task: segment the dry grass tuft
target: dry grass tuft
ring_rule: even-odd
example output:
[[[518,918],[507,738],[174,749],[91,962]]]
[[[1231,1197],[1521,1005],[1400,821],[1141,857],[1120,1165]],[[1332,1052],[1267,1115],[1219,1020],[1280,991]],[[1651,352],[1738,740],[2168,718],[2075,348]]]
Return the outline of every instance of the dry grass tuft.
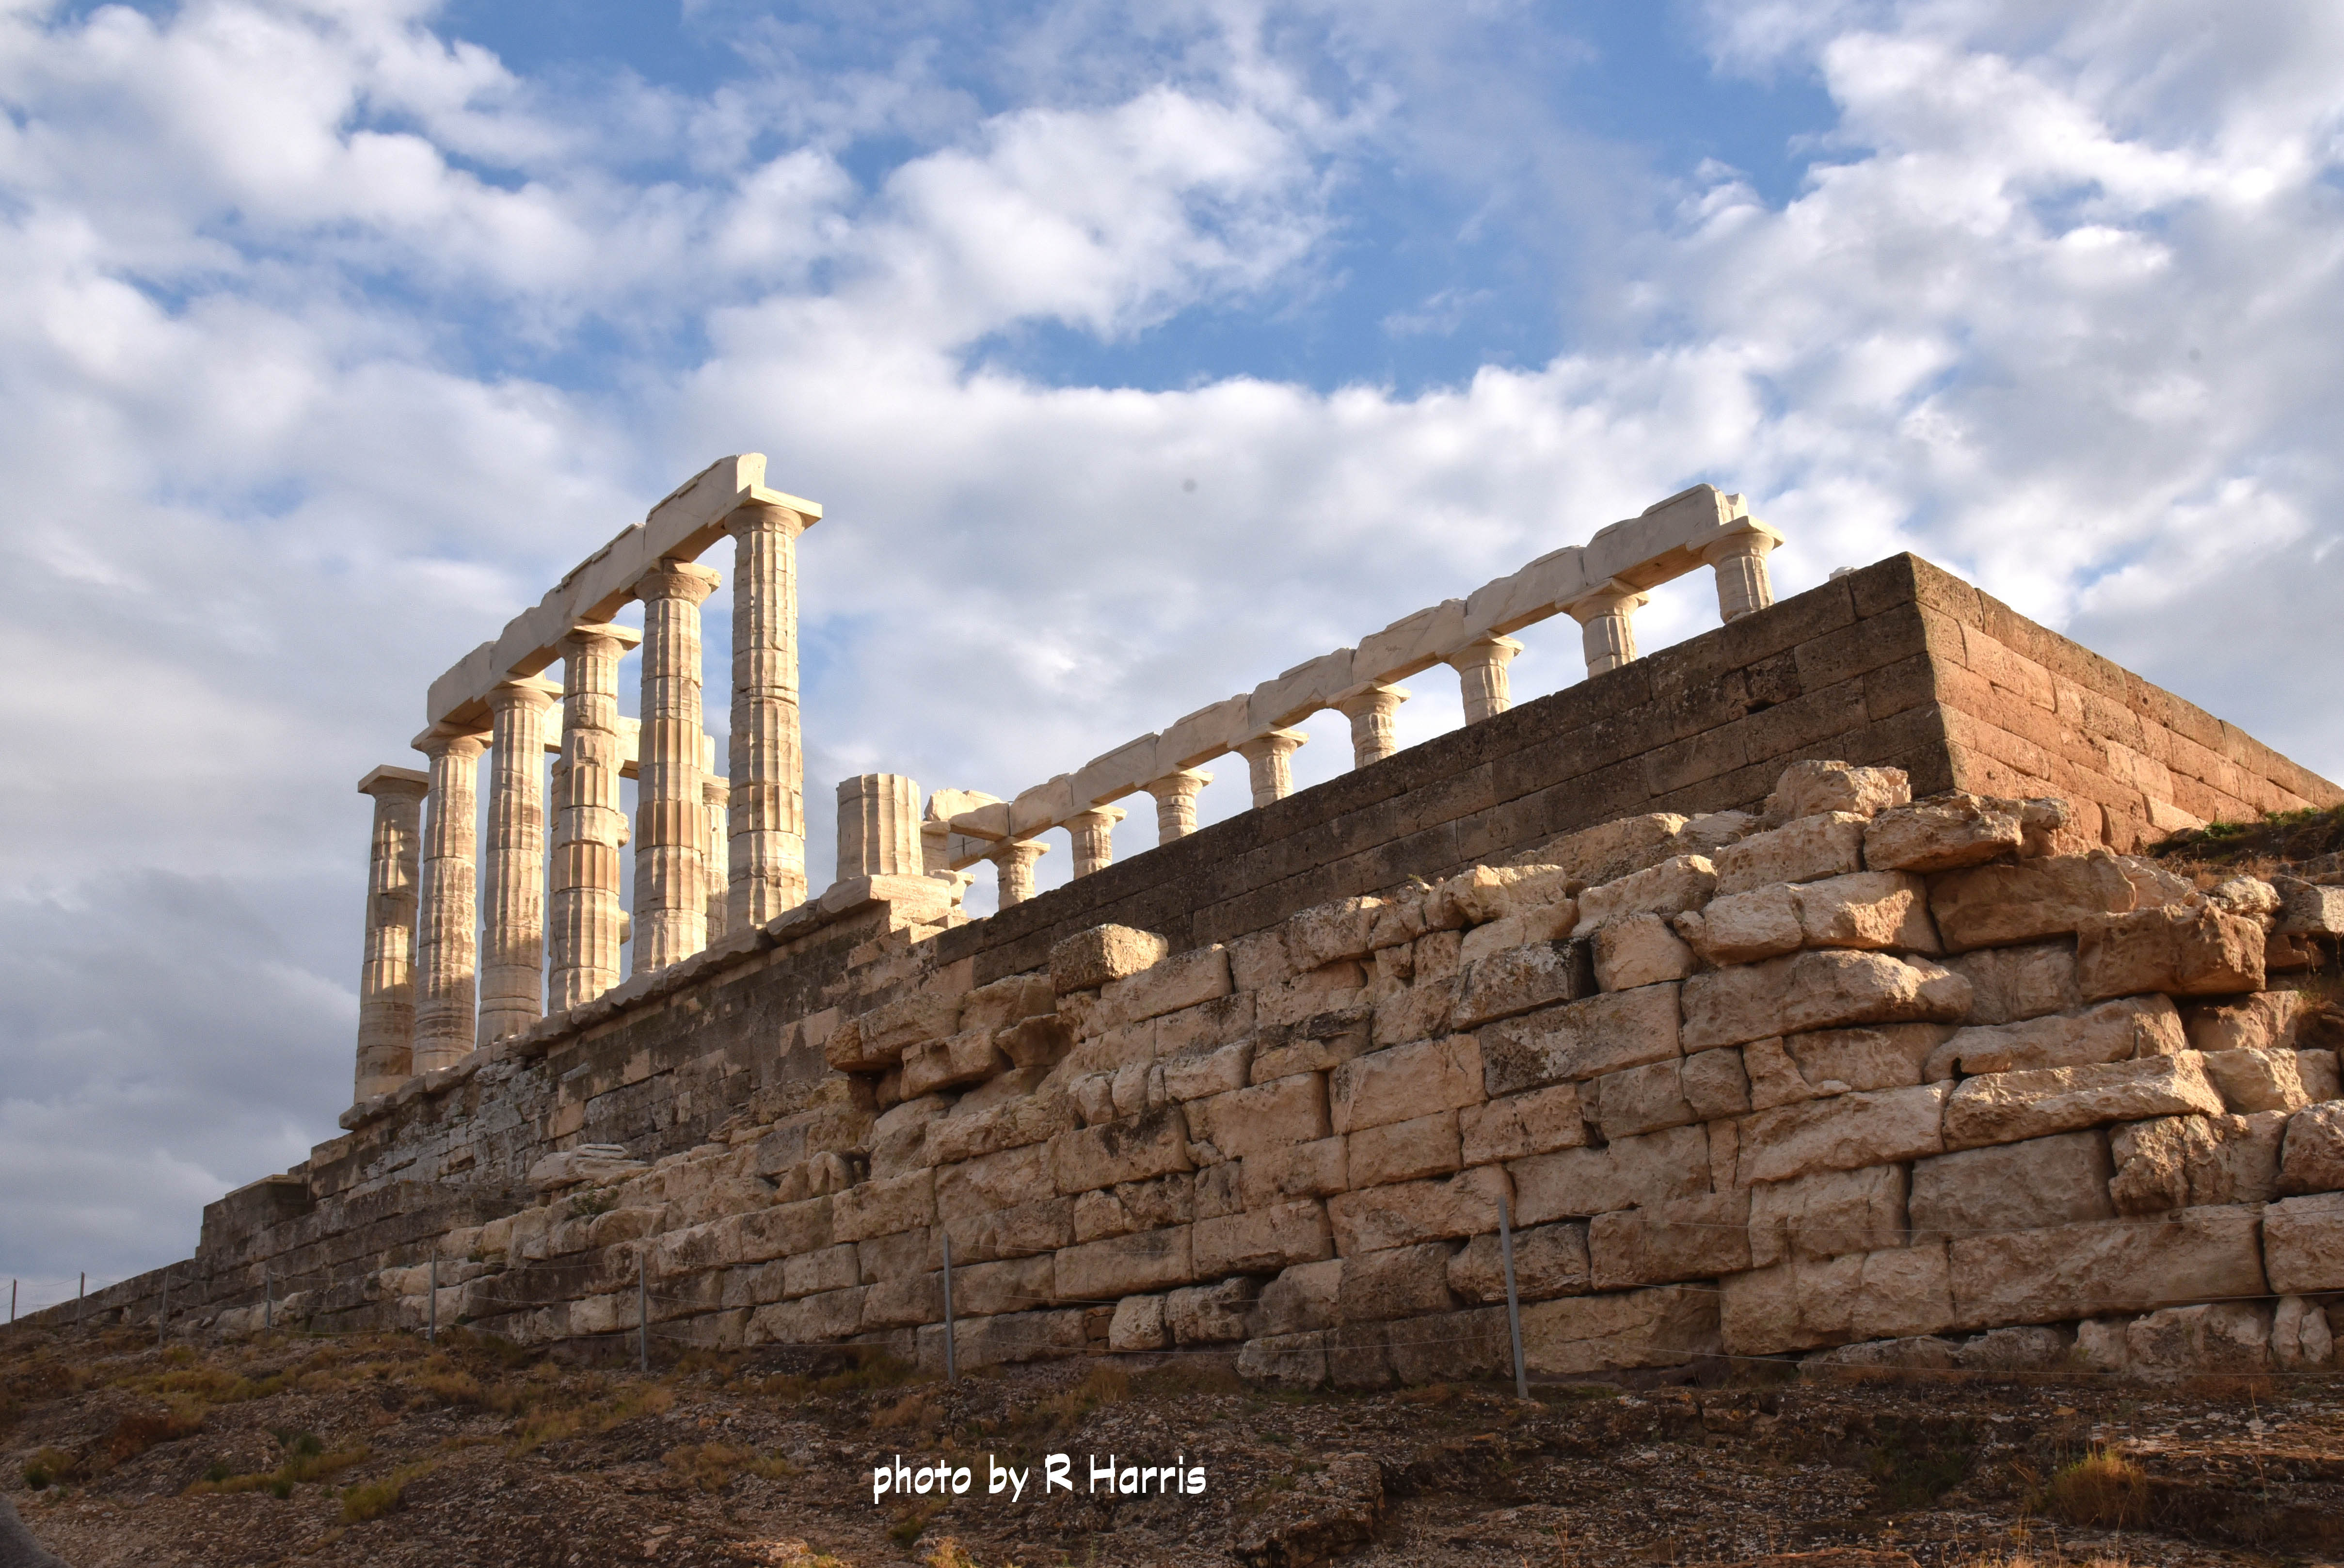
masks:
[[[797,1473],[796,1468],[779,1457],[762,1457],[751,1447],[717,1442],[681,1445],[663,1455],[663,1463],[676,1478],[700,1491],[711,1493],[720,1492],[743,1472],[769,1480],[783,1479]]]
[[[2149,1492],[2147,1476],[2137,1462],[2104,1448],[2094,1450],[2053,1474],[2041,1501],[2043,1511],[2069,1523],[2111,1529],[2137,1528],[2147,1522]]]

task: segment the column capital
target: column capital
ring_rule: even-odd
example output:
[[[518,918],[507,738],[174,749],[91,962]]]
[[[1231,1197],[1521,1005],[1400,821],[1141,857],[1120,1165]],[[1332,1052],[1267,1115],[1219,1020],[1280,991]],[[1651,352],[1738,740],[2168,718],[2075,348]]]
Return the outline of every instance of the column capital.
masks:
[[[490,741],[490,732],[486,730],[466,730],[438,724],[419,734],[411,743],[412,747],[436,761],[443,755],[457,761],[470,760],[485,754]]]
[[[1050,849],[1049,845],[1036,840],[1004,839],[986,857],[997,867],[998,907],[1005,909],[1034,896],[1034,865]]]
[[[1561,605],[1562,610],[1583,626],[1601,617],[1639,610],[1649,602],[1649,594],[1614,577],[1598,587]]]
[[[1192,796],[1197,791],[1213,781],[1213,774],[1197,769],[1182,769],[1147,783],[1141,787],[1160,803],[1166,800]]]
[[[1781,534],[1752,519],[1700,549],[1700,557],[1714,570],[1722,622],[1729,622],[1771,604],[1774,599],[1765,557],[1783,541]]]
[[[1096,805],[1083,811],[1075,813],[1064,819],[1060,825],[1074,829],[1084,827],[1108,827],[1126,819],[1129,814],[1121,807],[1111,805]]]
[[[1462,702],[1468,724],[1479,723],[1508,710],[1511,704],[1508,665],[1523,650],[1523,644],[1511,637],[1492,634],[1479,638],[1442,657],[1460,675]]]
[[[1213,774],[1196,769],[1181,769],[1147,783],[1142,786],[1157,802],[1159,846],[1194,833],[1197,828],[1197,798],[1202,788],[1212,782]]]
[[[1455,669],[1482,668],[1494,662],[1501,665],[1510,662],[1523,651],[1525,644],[1511,637],[1493,633],[1479,638],[1442,656],[1442,662]]]
[[[613,622],[582,622],[574,624],[556,643],[565,654],[616,652],[621,653],[641,645],[643,634],[639,629]]]
[[[1398,685],[1380,682],[1369,682],[1339,693],[1331,700],[1329,706],[1356,721],[1368,714],[1392,713],[1399,703],[1409,700],[1410,693]]]
[[[535,676],[518,676],[500,683],[490,689],[488,699],[492,710],[500,706],[524,706],[542,711],[560,700],[563,689],[560,683]]]
[[[428,772],[384,764],[372,770],[358,783],[357,793],[379,799],[401,799],[420,800],[428,789],[429,781]]]
[[[1250,762],[1288,756],[1308,741],[1308,733],[1298,729],[1288,728],[1267,731],[1238,742],[1232,749]]]
[[[1763,557],[1784,542],[1784,536],[1775,530],[1753,518],[1744,518],[1731,529],[1698,549],[1696,552],[1704,563],[1715,567],[1721,561],[1753,554]]]
[[[722,576],[717,571],[693,562],[666,558],[637,579],[631,589],[638,601],[681,600],[696,606],[705,601],[721,585]]]
[[[782,529],[794,538],[822,520],[820,512],[799,510],[777,501],[753,499],[740,505],[723,520],[722,526],[727,533],[737,538],[744,533]]]

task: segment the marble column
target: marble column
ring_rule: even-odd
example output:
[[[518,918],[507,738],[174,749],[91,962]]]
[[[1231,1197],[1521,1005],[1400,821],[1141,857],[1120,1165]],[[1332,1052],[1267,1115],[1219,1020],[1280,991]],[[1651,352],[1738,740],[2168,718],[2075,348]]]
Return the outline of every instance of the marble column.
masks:
[[[1780,533],[1753,521],[1702,549],[1701,557],[1713,569],[1722,622],[1731,622],[1742,615],[1768,606],[1774,601],[1765,556],[1783,542]]]
[[[705,897],[702,880],[706,843],[701,764],[703,731],[701,605],[720,583],[718,572],[687,561],[667,560],[640,579],[633,589],[644,610],[634,860],[632,973],[646,976],[690,956],[706,946]]]
[[[545,779],[545,719],[559,687],[540,679],[515,679],[491,689],[489,699],[492,719],[482,906],[484,935],[476,1042],[483,1047],[525,1030],[543,1015],[546,835]]]
[[[1307,733],[1295,729],[1273,730],[1238,743],[1235,749],[1248,763],[1252,804],[1257,810],[1292,794],[1291,755],[1308,740]]]
[[[1390,755],[1399,749],[1395,731],[1396,708],[1409,696],[1404,689],[1377,682],[1338,698],[1334,705],[1350,720],[1356,767],[1364,767]]]
[[[1112,828],[1128,814],[1121,807],[1097,806],[1072,814],[1064,824],[1071,835],[1074,858],[1073,875],[1079,878],[1111,865],[1113,857]]]
[[[1494,635],[1481,638],[1447,657],[1445,661],[1460,674],[1465,719],[1470,725],[1507,711],[1511,705],[1508,666],[1524,645],[1512,638]]]
[[[798,680],[795,541],[814,520],[779,505],[757,502],[735,510],[725,523],[735,541],[727,879],[729,927],[739,929],[766,923],[804,901],[808,892],[805,868],[803,764]]]
[[[414,743],[430,761],[420,860],[414,1039],[411,1066],[416,1076],[452,1066],[474,1048],[478,953],[477,845],[477,770],[487,743],[479,733],[450,733],[432,731]]]
[[[601,622],[578,625],[563,640],[563,753],[556,767],[549,906],[549,1006],[555,1014],[591,1001],[619,983],[624,912],[621,906],[621,848],[627,835],[620,793],[623,758],[617,708],[619,660],[642,638],[633,629]]]
[[[1153,781],[1143,786],[1157,803],[1158,840],[1159,846],[1194,833],[1197,826],[1197,797],[1202,788],[1212,781],[1212,774],[1186,768]]]
[[[1588,674],[1593,676],[1618,668],[1637,658],[1632,622],[1632,613],[1649,602],[1647,595],[1614,579],[1608,584],[1562,607],[1582,625],[1582,642]]]
[[[997,906],[1005,909],[1035,896],[1035,866],[1039,858],[1048,851],[1049,846],[1040,841],[1008,839],[1003,841],[989,857],[997,869]]]
[[[412,1075],[414,1013],[414,946],[417,926],[420,817],[429,776],[419,770],[385,766],[373,769],[357,787],[374,801],[358,1031],[354,1104],[391,1091]]]
[[[919,831],[920,790],[914,781],[902,775],[874,774],[847,778],[837,785],[838,880],[877,875],[920,875],[925,873],[924,852]]]
[[[729,889],[724,875],[729,841],[728,811],[730,787],[728,779],[705,771],[702,778],[704,821],[709,835],[703,856],[703,884],[708,942],[712,946],[729,933]]]

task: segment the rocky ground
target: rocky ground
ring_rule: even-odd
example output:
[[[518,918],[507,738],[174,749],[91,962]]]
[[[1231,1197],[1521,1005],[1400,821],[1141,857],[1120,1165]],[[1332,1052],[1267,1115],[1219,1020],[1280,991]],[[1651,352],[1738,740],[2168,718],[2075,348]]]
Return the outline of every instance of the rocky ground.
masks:
[[[755,1354],[687,1362],[647,1377],[523,1356],[456,1335],[434,1349],[411,1337],[304,1339],[164,1354],[128,1340],[0,1344],[0,1482],[37,1538],[76,1568],[121,1564],[1574,1564],[1725,1562],[1837,1549],[1816,1567],[2034,1563],[2260,1563],[2344,1561],[2344,1388],[2334,1382],[2231,1378],[2157,1391],[2083,1376],[2008,1381],[1820,1381],[1778,1364],[1711,1368],[1677,1385],[1550,1387],[1527,1404],[1490,1386],[1303,1396],[1247,1389],[1214,1357],[1165,1358],[1153,1366],[1072,1362],[974,1375],[949,1386],[886,1362],[820,1364]],[[1092,1494],[1086,1472],[1111,1453],[1121,1467],[1203,1469],[1202,1493]],[[873,1496],[874,1465],[968,1467],[968,1493]],[[1075,1491],[1036,1495],[1049,1453],[1070,1454]],[[993,1464],[1026,1473],[1023,1496],[986,1494]]]

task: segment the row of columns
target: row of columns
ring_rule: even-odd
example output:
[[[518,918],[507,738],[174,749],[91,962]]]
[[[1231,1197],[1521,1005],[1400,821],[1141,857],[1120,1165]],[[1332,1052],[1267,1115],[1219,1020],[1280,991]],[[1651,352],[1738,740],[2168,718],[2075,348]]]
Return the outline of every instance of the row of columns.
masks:
[[[429,771],[379,767],[359,787],[375,801],[357,1067],[357,1097],[362,1100],[527,1028],[546,1013],[581,1007],[620,983],[621,947],[632,939],[635,973],[649,974],[694,955],[726,931],[765,924],[804,901],[806,889],[797,654],[795,541],[812,520],[779,504],[751,502],[726,520],[734,551],[730,778],[717,774],[704,726],[702,605],[721,583],[717,572],[677,558],[661,561],[631,586],[645,612],[642,632],[605,622],[578,622],[558,642],[561,682],[517,675],[489,693],[485,720],[440,724],[417,740]],[[625,745],[618,708],[620,662],[639,644],[642,652],[636,810],[631,828],[621,803]],[[486,855],[477,845],[479,763],[490,757]],[[621,907],[621,853],[632,844],[635,876],[632,916]],[[548,779],[546,723],[558,697],[562,737]]]

